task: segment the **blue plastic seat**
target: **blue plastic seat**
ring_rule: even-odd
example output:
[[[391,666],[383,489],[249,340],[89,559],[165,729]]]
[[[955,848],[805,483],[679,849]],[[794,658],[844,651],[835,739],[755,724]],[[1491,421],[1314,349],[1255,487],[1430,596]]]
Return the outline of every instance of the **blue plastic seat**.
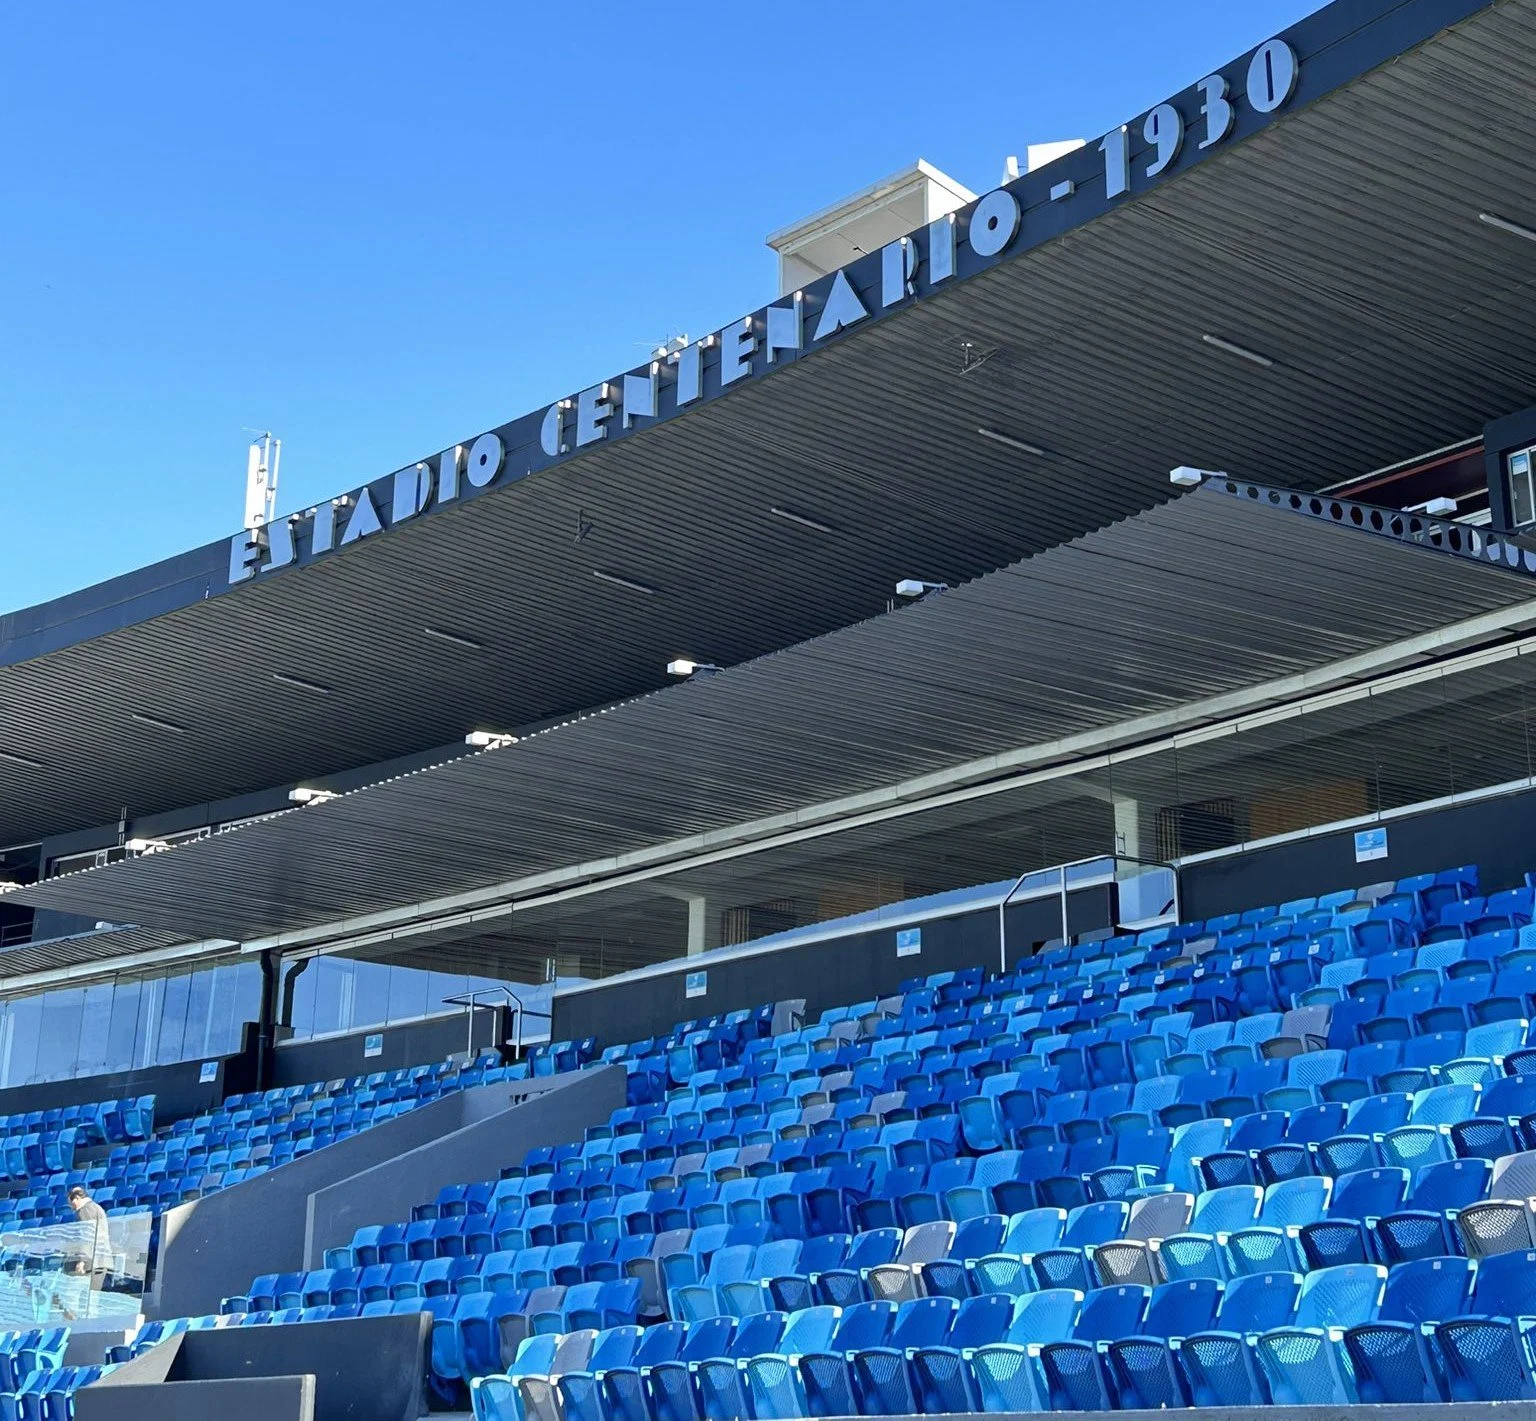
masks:
[[[1137,1336],[1107,1341],[1104,1350],[1104,1362],[1114,1404],[1120,1409],[1160,1409],[1190,1405],[1187,1383],[1174,1353],[1172,1340],[1207,1331],[1214,1326],[1223,1291],[1222,1283],[1209,1279],[1196,1279],[1162,1285],[1153,1290]]]
[[[1139,1329],[1150,1298],[1149,1288],[1125,1286],[1099,1289],[1085,1298],[1070,1340],[1048,1342],[1039,1351],[1050,1410],[1110,1410],[1111,1403],[1106,1376],[1101,1365],[1098,1344],[1129,1336]]]
[[[838,1308],[823,1305],[802,1310],[788,1316],[775,1351],[764,1351],[741,1359],[738,1382],[733,1378],[736,1368],[710,1360],[698,1366],[699,1389],[705,1416],[736,1417],[744,1416],[795,1417],[808,1414],[795,1359],[801,1355],[827,1352],[840,1322]],[[729,1402],[734,1387],[749,1410]],[[706,1387],[715,1396],[712,1402],[706,1398]]]
[[[1390,1272],[1377,1320],[1346,1329],[1343,1340],[1360,1401],[1371,1403],[1395,1402],[1415,1404],[1446,1400],[1439,1379],[1440,1368],[1425,1344],[1424,1325],[1465,1315],[1470,1304],[1475,1268],[1466,1258],[1427,1258],[1401,1265]]]
[[[914,1349],[945,1345],[959,1305],[950,1297],[913,1299],[900,1305],[886,1345],[858,1349],[848,1360],[860,1414],[908,1414],[919,1410],[907,1361]]]
[[[1491,1163],[1478,1157],[1432,1163],[1418,1170],[1405,1207],[1381,1218],[1374,1227],[1378,1256],[1390,1266],[1415,1259],[1448,1255],[1460,1251],[1460,1236],[1453,1225],[1456,1214],[1462,1208],[1485,1197],[1492,1173]]]
[[[849,1354],[863,1348],[883,1345],[887,1340],[897,1312],[897,1304],[882,1300],[856,1304],[842,1310],[829,1346],[824,1350],[802,1353],[795,1362],[797,1377],[778,1381],[779,1385],[790,1389],[781,1393],[783,1402],[804,1407],[800,1414],[819,1416],[850,1416],[857,1413],[858,1406],[849,1369]]]
[[[929,1296],[944,1295],[963,1300],[971,1295],[971,1263],[978,1259],[995,1255],[1002,1250],[1004,1238],[1009,1221],[997,1213],[969,1218],[957,1227],[945,1258],[926,1261],[919,1265],[924,1293]]]
[[[917,1410],[923,1414],[939,1414],[980,1410],[982,1402],[976,1390],[968,1354],[980,1347],[1005,1342],[1015,1315],[1014,1298],[995,1294],[967,1298],[958,1308],[943,1343],[919,1343],[908,1352],[908,1366]]]
[[[1345,1265],[1311,1272],[1304,1279],[1293,1324],[1261,1333],[1254,1344],[1256,1358],[1276,1405],[1345,1404],[1356,1400],[1352,1378],[1330,1329],[1346,1328],[1375,1320],[1384,1290],[1388,1270],[1376,1265]]]
[[[640,1326],[630,1325],[604,1330],[594,1340],[585,1368],[561,1372],[556,1383],[565,1421],[608,1421],[602,1381],[610,1370],[630,1367],[645,1333]]]
[[[1001,1342],[981,1345],[970,1356],[970,1383],[979,1410],[990,1412],[1022,1412],[1046,1410],[1047,1391],[1044,1375],[1031,1349],[1072,1337],[1085,1299],[1083,1294],[1074,1290],[1046,1290],[1021,1296],[1015,1302],[1013,1316],[1006,1336]]]
[[[652,1421],[645,1372],[659,1364],[677,1361],[687,1334],[686,1325],[676,1322],[663,1322],[645,1328],[627,1363],[604,1366],[600,1371],[594,1366],[593,1375],[598,1387],[602,1421]]]
[[[1447,1393],[1452,1401],[1504,1401],[1536,1399],[1536,1376],[1533,1372],[1529,1345],[1520,1320],[1502,1316],[1470,1316],[1438,1322],[1433,1331],[1436,1346],[1445,1368]]]
[[[840,1233],[813,1237],[801,1246],[796,1272],[761,1277],[761,1281],[770,1309],[785,1312],[793,1312],[812,1305],[814,1280],[823,1273],[841,1269],[845,1262],[851,1243],[850,1235]]]

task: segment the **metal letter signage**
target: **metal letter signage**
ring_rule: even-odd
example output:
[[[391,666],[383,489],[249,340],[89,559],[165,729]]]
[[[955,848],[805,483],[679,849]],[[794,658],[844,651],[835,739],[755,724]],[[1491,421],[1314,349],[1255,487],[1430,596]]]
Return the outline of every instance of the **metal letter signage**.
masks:
[[[1302,61],[1289,41],[1275,37],[1234,63],[1083,148],[985,194],[967,210],[945,216],[682,348],[659,351],[647,365],[558,400],[540,414],[477,439],[299,514],[235,535],[229,543],[228,583],[238,584],[346,546],[460,499],[667,419],[802,356],[855,326],[1004,260],[1024,243],[1043,241],[1177,172],[1239,133],[1251,133],[1288,105],[1300,85]]]

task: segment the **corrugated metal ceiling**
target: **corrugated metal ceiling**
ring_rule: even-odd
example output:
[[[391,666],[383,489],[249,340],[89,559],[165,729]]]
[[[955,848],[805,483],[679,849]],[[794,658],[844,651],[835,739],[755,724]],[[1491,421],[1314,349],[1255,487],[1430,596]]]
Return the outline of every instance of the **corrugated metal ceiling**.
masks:
[[[521,741],[143,859],[54,879],[16,892],[13,901],[239,941],[477,889],[738,826],[968,764],[1016,747],[1041,746],[1324,667],[1483,613],[1531,603],[1536,553],[1516,549],[1517,572],[1468,551],[1452,552],[1352,526],[1350,506],[1318,504],[1240,485],[1208,485],[1195,493],[925,601],[727,671],[656,693]],[[1455,525],[1434,525],[1448,539],[1469,536]]]

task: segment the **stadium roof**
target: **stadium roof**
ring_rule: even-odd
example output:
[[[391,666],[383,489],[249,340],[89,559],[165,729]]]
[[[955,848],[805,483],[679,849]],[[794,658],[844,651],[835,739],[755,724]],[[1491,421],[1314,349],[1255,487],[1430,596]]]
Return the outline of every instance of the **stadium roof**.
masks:
[[[1531,0],[1340,0],[1287,32],[1301,65],[1290,103],[1266,117],[1240,104],[1231,138],[1202,149],[1195,87],[1176,97],[1190,130],[1176,160],[1155,180],[1140,118],[1129,126],[1135,178],[1128,199],[1111,201],[1095,144],[1010,184],[1024,211],[1017,243],[947,282],[869,317],[681,412],[549,458],[540,451],[541,412],[501,427],[508,480],[306,564],[230,586],[226,542],[0,621],[0,844],[185,806],[448,744],[471,728],[514,728],[656,689],[674,655],[734,665],[880,610],[898,576],[960,582],[1159,502],[1169,466],[1186,462],[1308,490],[1462,438],[1529,400],[1536,385],[1536,245],[1478,220],[1484,212],[1536,228],[1524,157],[1536,144],[1536,4]],[[879,293],[880,253],[845,268],[855,290]],[[1247,56],[1221,71],[1237,95]],[[807,289],[807,301],[828,300],[829,278]]]
[[[12,894],[9,900],[245,943],[415,907],[424,914],[531,895],[557,883],[587,881],[848,816],[875,801],[900,802],[1142,741],[1504,638],[1536,624],[1536,551],[1453,524],[1231,482],[1215,484],[915,605],[491,750],[140,859],[50,879]]]

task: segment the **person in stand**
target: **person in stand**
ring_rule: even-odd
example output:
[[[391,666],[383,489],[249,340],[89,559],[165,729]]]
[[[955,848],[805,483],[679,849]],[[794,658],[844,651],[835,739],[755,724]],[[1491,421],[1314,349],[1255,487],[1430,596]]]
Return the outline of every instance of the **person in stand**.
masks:
[[[67,1195],[67,1202],[78,1223],[90,1230],[88,1244],[82,1236],[79,1252],[67,1262],[65,1272],[77,1276],[89,1276],[92,1290],[101,1291],[110,1268],[111,1252],[108,1216],[100,1204],[95,1201],[83,1187],[77,1185],[70,1188]]]

